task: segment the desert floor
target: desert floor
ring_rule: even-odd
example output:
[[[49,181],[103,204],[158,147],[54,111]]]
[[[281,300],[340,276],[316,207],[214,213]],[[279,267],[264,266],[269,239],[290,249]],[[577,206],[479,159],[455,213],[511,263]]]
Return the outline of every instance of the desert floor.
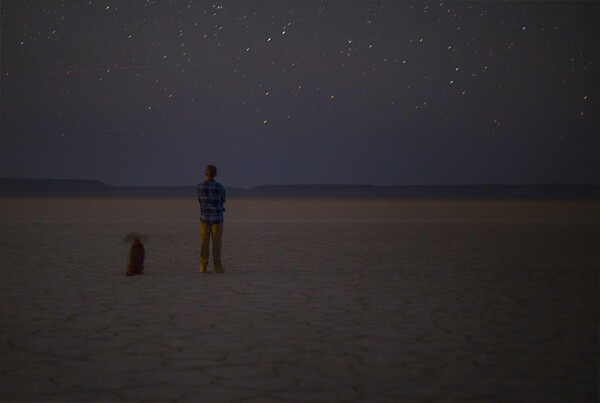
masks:
[[[227,204],[223,251],[226,274],[198,273],[198,205],[194,199],[0,199],[0,355],[0,401],[200,401],[273,402],[524,401],[599,401],[599,318],[600,202],[464,201],[309,199],[230,200]],[[124,237],[133,230],[146,234],[146,275],[125,277],[128,247]]]

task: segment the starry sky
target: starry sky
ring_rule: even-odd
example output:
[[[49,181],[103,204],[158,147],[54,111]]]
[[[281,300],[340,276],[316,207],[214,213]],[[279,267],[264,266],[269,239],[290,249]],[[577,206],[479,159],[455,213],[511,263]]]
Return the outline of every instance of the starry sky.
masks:
[[[393,185],[573,183],[600,184],[600,140],[598,111],[600,92],[600,2],[532,2],[314,1],[180,1],[112,0],[37,1],[3,0],[1,4],[1,171],[2,177],[74,179],[97,179],[113,185],[186,185],[198,183],[208,162],[219,166],[219,179],[228,186],[245,187],[268,184],[311,184],[328,183]]]

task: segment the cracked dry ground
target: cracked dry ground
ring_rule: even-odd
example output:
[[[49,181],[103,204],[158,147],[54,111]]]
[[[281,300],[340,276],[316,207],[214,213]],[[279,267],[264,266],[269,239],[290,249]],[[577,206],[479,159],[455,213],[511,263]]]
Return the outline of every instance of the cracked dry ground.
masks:
[[[295,401],[316,402],[349,401],[598,401],[598,225],[593,222],[391,222],[355,223],[333,222],[267,222],[228,222],[225,241],[227,274],[197,274],[197,235],[195,222],[149,222],[140,229],[150,235],[145,276],[124,277],[126,246],[121,240],[132,224],[121,222],[3,222],[0,234],[3,277],[0,288],[2,314],[0,341],[0,400],[5,401]]]

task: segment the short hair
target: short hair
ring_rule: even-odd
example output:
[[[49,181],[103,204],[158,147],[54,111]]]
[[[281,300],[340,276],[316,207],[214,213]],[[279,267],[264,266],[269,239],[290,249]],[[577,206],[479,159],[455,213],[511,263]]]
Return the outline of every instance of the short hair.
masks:
[[[207,165],[205,170],[205,174],[209,176],[210,178],[214,178],[217,174],[217,167],[216,167],[213,165]]]

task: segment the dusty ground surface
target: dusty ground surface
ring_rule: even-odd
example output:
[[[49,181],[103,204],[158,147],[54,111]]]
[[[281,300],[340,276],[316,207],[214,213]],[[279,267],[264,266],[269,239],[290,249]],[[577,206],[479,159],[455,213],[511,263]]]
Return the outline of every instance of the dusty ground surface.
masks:
[[[600,222],[598,202],[465,202],[378,200],[230,200],[226,217],[223,254],[226,274],[200,274],[195,200],[53,200],[0,200],[0,311],[0,401],[295,401],[318,402],[347,401],[389,402],[406,401],[598,401]],[[128,246],[122,239],[132,230],[148,234],[145,276],[124,277]]]

